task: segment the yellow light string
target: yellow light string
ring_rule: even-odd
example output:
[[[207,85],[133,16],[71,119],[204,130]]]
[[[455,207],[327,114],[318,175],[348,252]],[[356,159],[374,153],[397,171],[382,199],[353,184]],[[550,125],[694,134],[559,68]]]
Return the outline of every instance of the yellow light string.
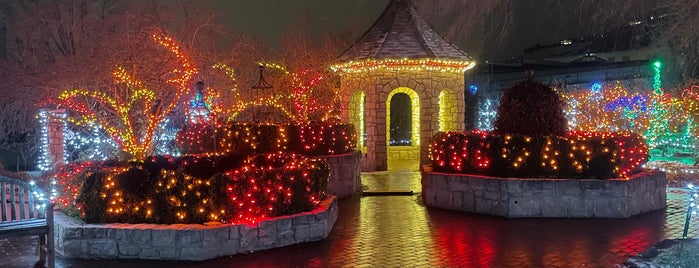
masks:
[[[116,84],[125,84],[131,92],[127,101],[119,101],[104,92],[79,89],[64,91],[58,98],[61,102],[81,115],[80,119],[73,121],[80,124],[91,122],[98,124],[119,144],[120,148],[126,152],[134,159],[143,159],[152,150],[154,133],[156,128],[161,122],[180,102],[181,97],[187,92],[190,80],[197,71],[193,66],[188,58],[172,38],[161,33],[156,33],[151,36],[155,42],[176,56],[180,64],[171,71],[176,77],[165,81],[175,87],[175,95],[171,102],[162,107],[154,107],[153,105],[156,95],[154,91],[143,87],[142,82],[136,79],[126,72],[124,68],[118,67],[112,74]],[[89,109],[86,104],[75,99],[80,96],[94,100],[115,111],[121,124],[115,124],[113,118]],[[144,110],[136,115],[147,117],[145,129],[141,137],[135,131],[133,123],[136,119],[130,113],[138,101],[144,101]]]
[[[414,59],[402,58],[404,59],[370,59],[355,61],[350,61],[343,63],[335,64],[330,67],[332,71],[341,73],[353,74],[377,71],[432,71],[461,74],[477,65],[475,61],[463,60],[441,59],[430,58]]]

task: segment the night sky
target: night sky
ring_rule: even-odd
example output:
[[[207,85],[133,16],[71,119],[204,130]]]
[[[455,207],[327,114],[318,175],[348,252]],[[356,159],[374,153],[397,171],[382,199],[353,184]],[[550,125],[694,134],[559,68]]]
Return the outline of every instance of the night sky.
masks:
[[[358,38],[373,22],[381,13],[387,4],[389,0],[346,0],[342,1],[332,0],[297,0],[293,1],[265,0],[247,1],[207,0],[207,4],[215,10],[219,22],[232,32],[240,32],[265,38],[272,47],[278,47],[280,34],[296,21],[302,18],[307,19],[313,35],[317,36],[327,33],[344,34],[351,30],[354,38]],[[480,60],[503,60],[520,55],[522,50],[533,46],[538,43],[543,44],[555,43],[565,38],[593,34],[579,20],[558,14],[542,14],[543,5],[545,1],[517,1],[515,5],[514,18],[514,29],[506,39],[501,41],[499,45],[483,47],[469,47],[468,43],[459,47]],[[484,35],[489,34],[488,30],[484,28]],[[438,4],[440,0],[430,0]]]
[[[389,0],[219,0],[203,0],[204,9],[213,8],[217,21],[225,27],[233,34],[240,33],[265,39],[272,48],[279,48],[280,35],[297,22],[306,19],[311,36],[317,37],[326,34],[348,35],[352,40],[356,40],[363,32],[367,30],[387,5]],[[500,61],[520,55],[523,49],[532,47],[536,44],[552,44],[566,38],[600,34],[587,29],[584,16],[561,13],[547,14],[541,10],[559,0],[520,1],[514,1],[514,25],[508,36],[496,44],[492,42],[481,44],[467,41],[455,42],[460,48],[480,61]],[[482,36],[474,36],[474,38],[483,38],[488,41],[493,30],[483,29]],[[175,4],[179,0],[159,0],[158,3],[164,5]],[[417,0],[437,5],[443,0]],[[8,3],[21,0],[0,0],[0,8],[4,2]],[[0,12],[1,19],[7,12]]]
[[[273,47],[278,47],[280,34],[300,19],[307,19],[312,33],[316,36],[326,33],[336,33],[350,30],[353,26],[358,28],[359,33],[353,33],[358,36],[370,26],[373,21],[379,16],[387,4],[389,0],[347,0],[343,1],[333,0],[296,0],[292,1],[284,0],[260,0],[248,1],[206,0],[208,5],[215,9],[216,15],[220,23],[232,32],[242,32],[267,39]]]

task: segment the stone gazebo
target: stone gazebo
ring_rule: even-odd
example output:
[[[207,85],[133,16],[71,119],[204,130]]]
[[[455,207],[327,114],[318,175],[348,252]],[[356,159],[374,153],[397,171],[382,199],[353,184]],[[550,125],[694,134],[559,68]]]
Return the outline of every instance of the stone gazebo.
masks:
[[[421,166],[428,163],[427,154],[428,142],[435,131],[459,130],[464,128],[464,77],[465,71],[475,66],[475,61],[464,52],[446,41],[427,24],[416,11],[412,0],[390,0],[389,4],[371,28],[353,45],[342,54],[331,68],[341,76],[340,91],[342,95],[343,120],[355,124],[359,135],[359,145],[365,153],[361,170],[368,171],[388,170],[388,159],[419,160]],[[397,96],[403,100],[400,110],[394,109],[394,113],[407,111],[411,115],[406,118],[401,117],[403,126],[408,125],[409,141],[404,139],[391,145],[391,103]]]

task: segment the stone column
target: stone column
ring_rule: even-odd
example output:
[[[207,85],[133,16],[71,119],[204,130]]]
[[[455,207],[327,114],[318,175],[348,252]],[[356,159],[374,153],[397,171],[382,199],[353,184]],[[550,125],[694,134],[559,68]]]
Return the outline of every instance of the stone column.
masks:
[[[463,75],[457,75],[455,79],[456,88],[454,88],[456,96],[456,110],[457,114],[456,119],[457,120],[456,125],[456,130],[465,130],[465,118],[466,120],[465,112],[466,114],[464,87],[464,79]],[[471,125],[475,125],[475,122],[471,122]]]
[[[381,99],[380,86],[376,85],[372,85],[365,93],[365,111],[366,123],[365,130],[367,134],[367,154],[365,159],[363,159],[362,166],[362,171],[374,171],[387,170],[387,154],[385,122],[386,118],[386,113],[385,100]]]
[[[51,168],[65,164],[64,162],[65,148],[63,131],[65,127],[65,123],[64,119],[65,115],[65,110],[53,110],[47,112],[48,116],[47,120],[48,128],[48,150],[49,156],[48,163]]]
[[[423,165],[429,164],[427,153],[430,139],[435,132],[439,130],[439,107],[438,103],[439,97],[439,90],[432,88],[422,88],[421,90],[420,121],[420,151],[419,160],[421,171]]]

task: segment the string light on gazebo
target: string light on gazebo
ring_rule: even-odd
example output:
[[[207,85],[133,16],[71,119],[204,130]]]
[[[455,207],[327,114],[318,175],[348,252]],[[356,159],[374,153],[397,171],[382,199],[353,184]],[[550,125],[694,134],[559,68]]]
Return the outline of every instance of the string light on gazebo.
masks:
[[[331,69],[336,72],[354,74],[375,71],[414,71],[418,72],[425,71],[434,71],[461,74],[477,65],[475,61],[463,60],[438,59],[432,58],[412,59],[404,58],[402,59],[370,59],[354,61],[354,60],[339,64],[332,65]]]

